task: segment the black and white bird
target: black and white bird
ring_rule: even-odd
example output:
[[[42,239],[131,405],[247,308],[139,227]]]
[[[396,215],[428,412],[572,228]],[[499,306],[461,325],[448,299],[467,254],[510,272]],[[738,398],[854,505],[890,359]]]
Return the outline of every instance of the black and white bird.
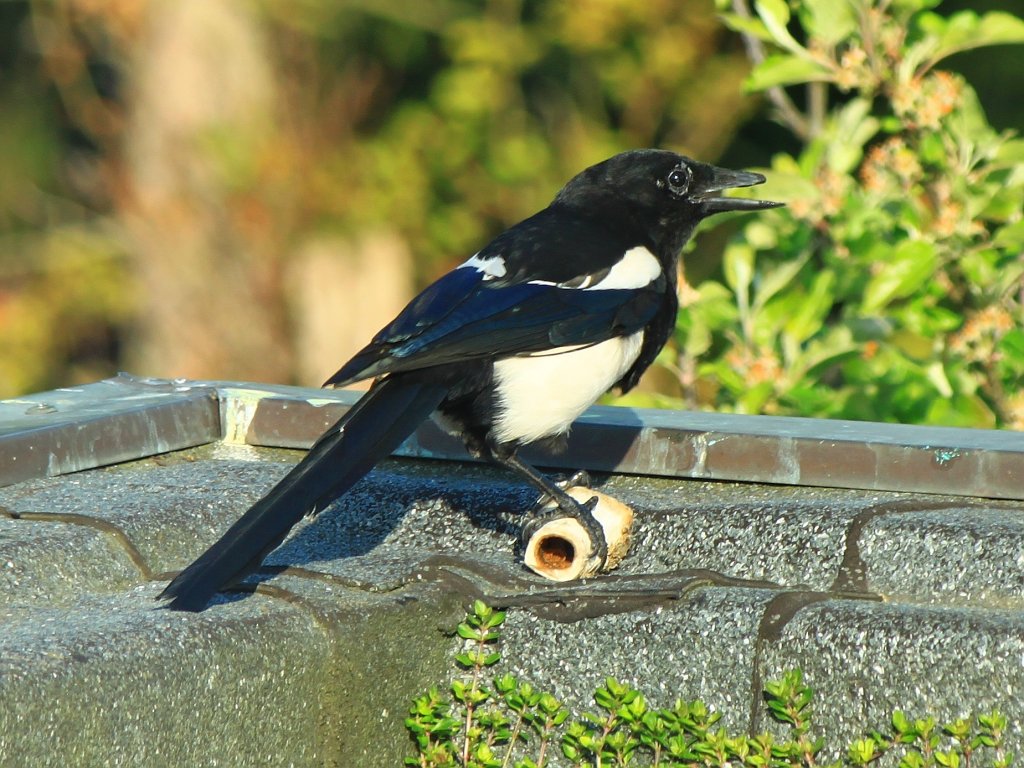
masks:
[[[639,150],[622,153],[587,169],[568,182],[548,207],[504,232],[476,254],[428,287],[324,385],[338,387],[376,376],[373,387],[315,443],[309,453],[210,548],[175,578],[160,595],[174,609],[200,611],[215,593],[252,573],[304,515],[319,513],[391,453],[433,412],[445,428],[462,438],[471,453],[512,470],[549,497],[563,513],[577,517],[592,531],[595,524],[587,508],[516,456],[521,446],[542,441],[558,445],[579,415],[611,387],[631,390],[672,334],[677,312],[677,258],[699,221],[718,212],[762,210],[779,203],[718,195],[724,190],[763,183],[760,174],[720,169],[665,150]]]

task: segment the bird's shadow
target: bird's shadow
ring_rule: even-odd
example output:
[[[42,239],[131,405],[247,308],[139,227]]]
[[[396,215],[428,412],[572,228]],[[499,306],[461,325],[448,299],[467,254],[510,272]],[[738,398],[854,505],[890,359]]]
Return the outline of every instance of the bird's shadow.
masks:
[[[536,502],[537,492],[517,482],[515,477],[498,469],[461,462],[405,459],[383,462],[349,491],[292,534],[266,561],[271,565],[301,565],[369,555],[391,537],[404,545],[428,549],[446,549],[455,528],[456,536],[465,536],[468,528],[496,537],[517,535],[519,526],[517,519]]]
[[[392,537],[406,546],[443,551],[453,546],[452,540],[475,534],[498,541],[517,539],[522,524],[538,502],[538,492],[510,471],[482,462],[418,459],[390,459],[382,462],[348,492],[298,529],[266,559],[269,566],[300,566],[368,555]],[[565,452],[545,452],[535,447],[528,452],[529,461],[550,478],[566,477],[577,469],[610,469],[616,467],[632,448],[641,420],[631,408],[601,409],[603,418],[613,414],[616,430],[582,421],[575,427]],[[592,471],[593,487],[602,485],[602,476]]]
[[[466,461],[395,458],[381,462],[353,488],[307,522],[302,523],[267,558],[262,568],[235,588],[221,593],[218,602],[236,602],[288,567],[307,567],[322,571],[327,563],[370,555],[395,543],[407,553],[412,549],[434,553],[465,554],[465,540],[475,537],[474,545],[486,552],[502,548],[517,540],[523,524],[538,503],[538,491],[510,471],[490,464]],[[590,470],[593,487],[600,488],[605,478],[593,470],[613,470],[633,447],[642,419],[630,408],[603,409],[599,425],[586,416],[574,427],[565,452],[547,450],[534,446],[525,453],[527,460],[551,479],[566,478],[579,469]],[[610,415],[616,428],[605,428]],[[275,587],[266,584],[261,590]]]

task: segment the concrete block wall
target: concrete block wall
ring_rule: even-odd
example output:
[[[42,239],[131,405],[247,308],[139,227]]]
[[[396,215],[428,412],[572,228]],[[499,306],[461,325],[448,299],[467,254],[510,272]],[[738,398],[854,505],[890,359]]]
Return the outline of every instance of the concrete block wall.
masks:
[[[767,724],[758,693],[763,682],[797,665],[816,690],[821,734],[840,747],[867,725],[881,726],[894,708],[945,719],[997,707],[1012,719],[1011,750],[1024,744],[1024,504],[1012,492],[1024,462],[1024,439],[1015,434],[820,423],[751,420],[596,409],[585,416],[568,456],[546,461],[603,470],[595,483],[637,509],[633,551],[618,571],[583,583],[553,586],[522,570],[515,548],[519,517],[534,495],[502,471],[460,461],[460,451],[430,425],[337,504],[301,526],[272,556],[255,592],[230,593],[199,615],[161,610],[153,601],[171,572],[190,562],[301,455],[275,446],[305,446],[353,400],[350,394],[212,383],[117,380],[0,403],[0,765],[398,765],[411,748],[402,723],[412,697],[452,676],[453,628],[474,596],[510,608],[502,667],[561,697],[578,713],[607,674],[634,683],[657,705],[698,696],[722,712],[729,727],[758,729]],[[822,463],[812,449],[816,439],[826,453],[876,457],[873,473],[860,461]],[[902,465],[908,489],[897,489]]]

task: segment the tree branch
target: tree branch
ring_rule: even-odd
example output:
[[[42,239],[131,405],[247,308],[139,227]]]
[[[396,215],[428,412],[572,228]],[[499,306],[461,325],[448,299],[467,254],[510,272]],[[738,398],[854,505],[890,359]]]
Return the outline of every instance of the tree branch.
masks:
[[[775,86],[766,90],[766,94],[776,110],[778,119],[785,125],[803,142],[807,143],[811,137],[811,127],[806,117],[800,112],[781,86]],[[747,33],[740,32],[748,57],[755,66],[763,62],[767,56],[762,42],[757,38]],[[752,15],[746,0],[732,0],[733,12],[738,16],[745,19],[751,19]]]

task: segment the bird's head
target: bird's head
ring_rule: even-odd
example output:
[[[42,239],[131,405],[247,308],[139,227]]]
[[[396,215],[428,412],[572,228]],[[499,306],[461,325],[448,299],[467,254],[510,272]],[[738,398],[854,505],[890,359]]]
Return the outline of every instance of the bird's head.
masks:
[[[557,202],[603,219],[624,216],[636,226],[642,228],[660,250],[674,257],[701,220],[713,214],[731,211],[754,211],[778,207],[783,203],[746,198],[726,197],[718,194],[728,189],[753,186],[765,182],[765,176],[756,173],[730,170],[699,162],[670,151],[647,149],[621,153],[585,170],[569,181],[556,197]]]

